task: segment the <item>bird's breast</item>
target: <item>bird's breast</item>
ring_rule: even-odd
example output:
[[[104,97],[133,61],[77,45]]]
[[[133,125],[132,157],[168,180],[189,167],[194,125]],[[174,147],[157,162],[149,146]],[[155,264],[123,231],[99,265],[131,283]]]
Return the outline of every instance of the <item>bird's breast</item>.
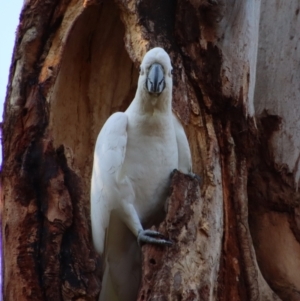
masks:
[[[128,129],[128,139],[124,164],[125,172],[132,184],[135,194],[135,207],[142,221],[149,219],[149,216],[156,213],[156,211],[161,209],[165,201],[170,181],[170,174],[174,169],[178,167],[178,153],[175,132],[172,123],[167,120],[165,124],[153,124],[149,127],[140,124]]]

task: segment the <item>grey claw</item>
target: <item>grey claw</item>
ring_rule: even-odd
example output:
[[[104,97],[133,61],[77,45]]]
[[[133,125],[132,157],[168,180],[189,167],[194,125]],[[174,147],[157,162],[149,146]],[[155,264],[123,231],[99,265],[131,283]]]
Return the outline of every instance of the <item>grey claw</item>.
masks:
[[[173,177],[176,172],[178,172],[178,169],[173,169],[173,170],[170,175],[171,179]]]
[[[189,175],[191,176],[199,182],[199,184],[202,184],[202,177],[196,174],[192,173]]]
[[[173,244],[173,242],[167,239],[159,232],[152,230],[141,230],[138,234],[138,238],[137,238],[139,246],[142,243],[147,243],[163,245],[169,245],[169,246]]]

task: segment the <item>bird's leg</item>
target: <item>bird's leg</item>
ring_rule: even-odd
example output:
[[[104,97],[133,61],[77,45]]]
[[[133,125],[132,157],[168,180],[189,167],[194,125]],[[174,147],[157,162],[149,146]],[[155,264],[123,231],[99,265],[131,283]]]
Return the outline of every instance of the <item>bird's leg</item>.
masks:
[[[123,198],[120,201],[119,216],[137,238],[139,246],[142,243],[147,243],[165,245],[170,245],[173,243],[168,240],[160,233],[156,231],[150,230],[144,230],[136,210],[133,204],[134,198],[134,193],[130,182],[127,177],[123,179],[123,180],[119,182],[119,186],[122,190],[122,194]]]
[[[126,206],[123,206],[122,214],[120,214],[121,219],[123,220],[128,227],[133,233],[133,234],[137,236],[137,240],[139,245],[143,243],[147,243],[163,245],[172,245],[172,242],[164,237],[162,234],[156,231],[152,230],[144,230],[142,226],[136,211],[133,205],[131,204],[126,204]]]
[[[147,243],[163,245],[169,245],[169,246],[173,244],[173,242],[167,239],[159,232],[152,230],[140,230],[138,233],[138,238],[137,236],[138,244],[140,245],[143,243]]]

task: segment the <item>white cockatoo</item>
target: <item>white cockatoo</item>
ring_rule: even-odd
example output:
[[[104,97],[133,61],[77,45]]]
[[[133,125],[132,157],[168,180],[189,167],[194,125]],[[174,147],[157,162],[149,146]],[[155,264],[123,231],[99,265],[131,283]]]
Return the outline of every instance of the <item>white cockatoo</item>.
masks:
[[[170,174],[175,168],[185,173],[191,173],[192,164],[189,145],[183,127],[172,112],[172,67],[169,55],[161,48],[156,47],[147,52],[140,67],[140,73],[136,95],[129,107],[124,113],[118,112],[111,115],[102,128],[96,142],[91,183],[91,217],[93,241],[96,251],[102,256],[104,273],[102,283],[102,289],[99,300],[104,301],[132,301],[136,300],[141,274],[141,257],[139,243],[170,244],[160,233],[145,229],[158,222],[162,215],[170,181]]]

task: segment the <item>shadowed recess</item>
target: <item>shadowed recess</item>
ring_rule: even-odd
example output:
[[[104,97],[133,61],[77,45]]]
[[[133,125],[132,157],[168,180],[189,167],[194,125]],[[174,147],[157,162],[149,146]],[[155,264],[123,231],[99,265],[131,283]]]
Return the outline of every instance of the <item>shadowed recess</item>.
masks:
[[[74,162],[76,167],[80,169],[82,175],[89,177],[91,168],[93,149],[99,131],[106,120],[113,112],[125,110],[134,97],[138,75],[138,71],[134,66],[125,49],[123,40],[124,34],[124,27],[120,20],[118,10],[113,1],[105,1],[102,5],[89,7],[77,21],[68,40],[63,56],[61,68],[50,99],[51,110],[50,117],[50,126],[56,147],[63,143],[74,155]]]

